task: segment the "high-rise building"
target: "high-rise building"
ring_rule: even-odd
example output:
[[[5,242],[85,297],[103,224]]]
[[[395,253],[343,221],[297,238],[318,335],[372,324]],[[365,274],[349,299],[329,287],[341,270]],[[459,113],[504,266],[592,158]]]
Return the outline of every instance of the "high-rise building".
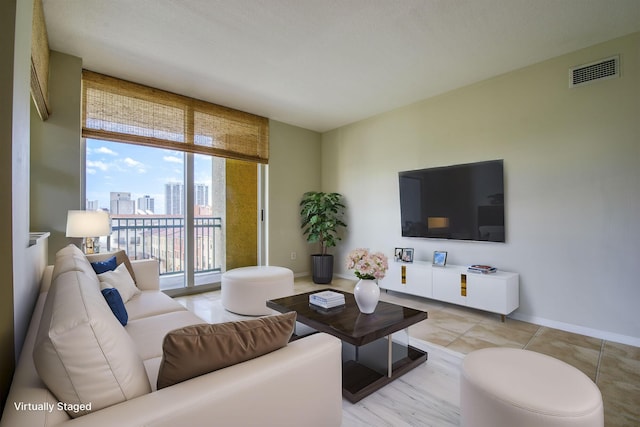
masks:
[[[148,195],[144,195],[143,197],[138,198],[137,203],[139,211],[140,210],[147,212],[153,213],[155,212],[154,208],[155,202],[154,198],[153,198]]]
[[[195,198],[194,202],[195,206],[209,206],[209,187],[205,184],[195,184]]]
[[[97,200],[86,200],[86,210],[90,211],[94,211],[99,210],[99,201]]]
[[[184,215],[184,185],[180,183],[166,183],[165,186],[165,193],[166,215]]]
[[[131,192],[110,192],[110,214],[135,214],[135,201],[131,199]]]
[[[184,190],[184,185],[181,183],[167,183],[165,186],[165,192],[166,214],[171,215],[184,215],[184,210],[185,199]],[[209,186],[205,184],[194,184],[194,206],[210,206],[209,199]]]

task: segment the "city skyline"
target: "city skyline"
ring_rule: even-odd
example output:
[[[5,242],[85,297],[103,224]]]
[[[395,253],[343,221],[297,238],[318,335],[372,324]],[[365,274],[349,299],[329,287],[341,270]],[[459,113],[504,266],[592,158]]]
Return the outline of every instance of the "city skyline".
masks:
[[[136,210],[139,210],[139,199],[153,199],[153,214],[166,214],[165,184],[183,184],[184,166],[184,153],[172,150],[161,149],[107,141],[87,139],[86,144],[86,208],[95,207],[111,211],[111,193],[129,193]],[[206,200],[211,202],[211,158],[197,154],[194,158],[195,168],[195,182],[207,188]]]

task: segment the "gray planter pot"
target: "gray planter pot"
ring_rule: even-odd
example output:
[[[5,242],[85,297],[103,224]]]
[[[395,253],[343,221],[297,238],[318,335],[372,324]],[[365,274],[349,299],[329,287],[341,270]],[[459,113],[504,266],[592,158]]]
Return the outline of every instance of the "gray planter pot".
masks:
[[[311,255],[312,261],[312,274],[313,282],[317,284],[326,284],[331,283],[333,274],[333,269],[334,259],[333,255],[328,254],[326,255],[319,254]]]

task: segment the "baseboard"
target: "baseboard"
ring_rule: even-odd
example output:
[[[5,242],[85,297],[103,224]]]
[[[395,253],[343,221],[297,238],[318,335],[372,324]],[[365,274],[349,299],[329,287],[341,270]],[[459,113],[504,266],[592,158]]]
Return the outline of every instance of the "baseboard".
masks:
[[[543,318],[516,313],[512,313],[509,317],[513,319],[561,330],[568,332],[574,333],[623,344],[640,347],[640,338],[615,333],[576,325]]]
[[[298,278],[307,276],[311,276],[311,273],[309,272],[303,272],[299,273],[294,273],[294,278]]]

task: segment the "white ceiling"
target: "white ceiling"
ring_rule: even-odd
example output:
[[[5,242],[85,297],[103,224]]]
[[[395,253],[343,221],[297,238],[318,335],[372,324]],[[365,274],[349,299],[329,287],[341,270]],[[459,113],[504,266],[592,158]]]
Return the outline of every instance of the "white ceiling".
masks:
[[[80,57],[87,69],[246,111],[316,131],[325,131],[556,56],[640,30],[640,0],[182,0],[43,0],[51,49]]]

